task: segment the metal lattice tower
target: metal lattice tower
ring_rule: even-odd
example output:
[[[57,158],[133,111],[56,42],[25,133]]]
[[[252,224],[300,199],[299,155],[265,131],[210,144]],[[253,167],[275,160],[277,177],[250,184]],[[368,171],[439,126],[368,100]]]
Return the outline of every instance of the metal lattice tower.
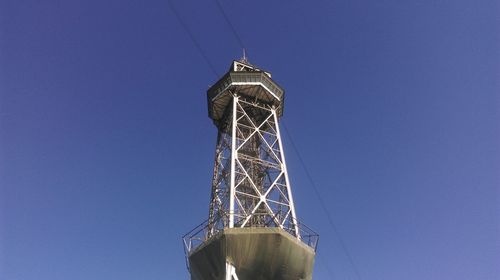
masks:
[[[279,119],[283,113],[284,90],[271,79],[271,74],[261,70],[245,61],[233,61],[229,72],[207,91],[209,115],[218,129],[209,213],[208,221],[195,229],[184,237],[190,271],[193,279],[311,279],[313,258],[318,236],[297,221],[279,128]],[[273,240],[285,253],[264,245],[274,245]],[[266,260],[273,262],[266,266]]]

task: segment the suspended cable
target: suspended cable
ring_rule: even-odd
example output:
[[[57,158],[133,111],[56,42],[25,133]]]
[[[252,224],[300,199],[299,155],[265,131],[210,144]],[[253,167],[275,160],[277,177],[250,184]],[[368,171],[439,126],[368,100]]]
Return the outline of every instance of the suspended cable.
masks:
[[[343,250],[349,261],[358,279],[358,280],[362,279],[360,275],[359,271],[351,255],[348,250],[346,245],[341,236],[326,205],[312,177],[293,140],[283,120],[281,122],[294,151],[298,158],[303,168],[317,198],[320,203],[320,205],[327,218],[328,221],[339,241]]]
[[[330,277],[330,279],[334,279],[333,273],[328,265],[328,264],[324,259],[322,254],[317,253],[316,256],[318,256],[320,260],[321,264],[323,264],[323,266],[327,272],[327,273]]]
[[[219,77],[218,73],[206,54],[203,50],[193,34],[189,28],[183,20],[174,6],[171,0],[167,0],[170,8],[173,13],[178,21],[186,32],[198,51],[206,62],[211,70],[217,78],[218,77]]]
[[[239,44],[242,49],[245,49],[245,46],[241,38],[236,30],[234,26],[225,12],[219,0],[214,0],[216,3],[219,10],[223,16],[227,24],[228,24],[231,29],[233,34],[237,40]]]

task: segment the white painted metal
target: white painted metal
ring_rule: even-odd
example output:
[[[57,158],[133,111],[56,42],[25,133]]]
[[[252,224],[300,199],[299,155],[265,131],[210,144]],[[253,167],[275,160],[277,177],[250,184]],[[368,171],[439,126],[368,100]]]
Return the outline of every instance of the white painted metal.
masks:
[[[225,280],[239,280],[237,275],[236,273],[236,269],[231,263],[226,261],[226,271]]]
[[[231,172],[230,193],[229,216],[229,228],[233,228],[234,226],[235,195],[235,172],[234,172],[236,165],[236,161],[238,154],[236,148],[236,144],[237,138],[236,140],[237,117],[237,111],[233,109],[232,116],[232,134],[231,141],[232,145],[231,150]],[[238,101],[238,97],[234,95],[233,100],[233,108],[236,108]]]
[[[284,149],[282,144],[280,131],[279,128],[279,124],[277,116],[275,111],[273,108],[273,113],[276,125],[276,133],[277,131],[279,145],[282,152],[281,154],[281,158],[283,167],[282,167],[285,171],[285,180],[286,180],[289,191],[290,203],[290,207],[293,218],[296,220],[296,215],[295,210],[292,193],[291,191],[291,187],[288,175],[285,158],[285,154],[283,150]],[[296,232],[296,236],[300,239],[299,227],[294,228]]]
[[[300,239],[299,228],[296,217],[286,165],[276,109],[247,98],[234,92],[232,105],[227,114],[231,121],[223,128],[219,132],[213,181],[212,196],[209,219],[210,226],[209,237],[225,227],[280,227]],[[226,163],[230,155],[230,166]],[[226,142],[230,139],[230,145]]]

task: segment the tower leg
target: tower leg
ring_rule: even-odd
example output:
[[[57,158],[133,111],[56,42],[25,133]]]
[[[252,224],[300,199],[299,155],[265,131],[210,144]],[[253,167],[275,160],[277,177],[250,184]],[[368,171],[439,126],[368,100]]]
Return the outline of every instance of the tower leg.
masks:
[[[226,263],[226,276],[225,280],[239,280],[237,274],[236,275],[236,270],[234,266],[231,263],[227,262]]]

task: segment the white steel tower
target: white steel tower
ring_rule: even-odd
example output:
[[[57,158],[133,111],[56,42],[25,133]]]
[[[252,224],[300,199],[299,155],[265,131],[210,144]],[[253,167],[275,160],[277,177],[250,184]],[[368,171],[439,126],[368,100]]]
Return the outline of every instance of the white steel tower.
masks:
[[[312,269],[318,236],[297,220],[283,149],[279,126],[279,119],[283,113],[284,90],[271,79],[271,74],[248,63],[246,60],[232,62],[230,70],[213,86],[207,91],[209,116],[217,127],[218,132],[208,220],[184,236],[184,241],[189,269],[193,280],[199,280],[312,279]]]

